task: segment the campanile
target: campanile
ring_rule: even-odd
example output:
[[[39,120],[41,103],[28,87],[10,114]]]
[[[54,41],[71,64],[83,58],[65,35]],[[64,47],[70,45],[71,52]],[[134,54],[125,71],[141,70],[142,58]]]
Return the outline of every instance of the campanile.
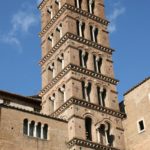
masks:
[[[105,17],[103,0],[43,0],[39,7],[41,14],[41,20],[42,28],[40,33],[41,41],[42,57],[40,61],[42,76],[42,88],[40,95],[42,98],[42,113],[55,117],[66,119],[68,122],[68,141],[66,141],[70,150],[90,150],[94,149],[105,150],[124,150],[124,143],[122,119],[126,116],[120,112],[119,107],[116,86],[119,81],[115,79],[114,74],[112,56],[114,50],[110,47],[109,40],[109,34],[107,30],[108,22]]]

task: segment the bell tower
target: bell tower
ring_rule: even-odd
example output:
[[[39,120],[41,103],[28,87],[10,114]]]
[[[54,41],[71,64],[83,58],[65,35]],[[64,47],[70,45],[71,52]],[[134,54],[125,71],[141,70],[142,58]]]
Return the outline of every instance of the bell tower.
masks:
[[[122,119],[126,116],[120,112],[118,102],[116,87],[118,80],[114,79],[114,74],[112,56],[114,50],[110,48],[107,27],[109,23],[105,17],[103,0],[43,0],[39,6],[41,13],[41,19],[42,29],[40,33],[41,40],[42,56],[40,62],[42,73],[42,88],[40,95],[42,98],[42,113],[55,117],[67,119],[68,123],[68,141],[66,141],[69,150],[88,150],[99,149],[124,150],[124,143]]]

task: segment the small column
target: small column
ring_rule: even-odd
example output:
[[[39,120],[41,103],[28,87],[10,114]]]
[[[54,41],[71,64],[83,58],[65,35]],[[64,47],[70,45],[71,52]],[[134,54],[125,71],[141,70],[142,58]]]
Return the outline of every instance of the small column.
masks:
[[[95,31],[96,31],[96,27],[95,26],[92,28],[92,32],[93,42],[96,42]]]
[[[37,123],[35,123],[34,126],[33,137],[36,137],[37,135]]]
[[[106,146],[108,146],[109,145],[107,131],[108,133],[108,129],[106,129],[105,132],[105,136]]]
[[[77,8],[80,8],[79,0],[76,0],[77,6]]]
[[[100,97],[100,104],[103,108],[103,103],[102,94],[104,89],[102,88],[104,87],[100,87],[99,95]]]
[[[94,66],[93,59],[93,55],[94,54],[90,53],[88,55],[87,68],[90,70],[94,71]]]
[[[88,96],[87,89],[89,85],[89,83],[87,81],[84,86],[85,98],[86,101],[89,102],[89,97]]]
[[[57,0],[57,1],[59,5],[59,9],[61,9],[61,0]]]
[[[96,61],[95,59],[96,63],[96,72],[99,73],[100,73],[99,69],[100,70],[98,63],[100,60],[99,56],[96,56]]]
[[[85,68],[86,68],[85,61],[85,57],[86,53],[83,49],[82,53],[82,57],[81,55],[82,59],[82,67]]]
[[[89,10],[92,15],[93,11],[92,13],[93,10],[92,9],[93,0],[89,0]]]
[[[100,134],[99,129],[100,128],[96,129],[97,141],[99,144],[100,142]]]
[[[83,36],[82,32],[82,28],[83,24],[82,21],[79,21],[79,36],[82,37]]]
[[[88,11],[88,9],[87,0],[82,0],[82,5],[81,6],[82,10],[87,11]]]
[[[41,139],[44,139],[43,128],[44,130],[44,125],[42,123],[41,126]]]
[[[29,121],[28,120],[27,132],[27,136],[30,136],[30,126],[31,122]]]

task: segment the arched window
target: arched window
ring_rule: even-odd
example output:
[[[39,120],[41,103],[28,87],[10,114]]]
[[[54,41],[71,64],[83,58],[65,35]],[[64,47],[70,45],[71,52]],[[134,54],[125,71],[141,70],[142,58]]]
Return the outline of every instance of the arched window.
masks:
[[[101,87],[97,87],[98,96],[99,104],[100,105],[104,107],[106,106],[106,101],[105,103],[106,100],[107,92],[105,88]]]
[[[113,146],[114,137],[115,136],[111,134],[111,128],[110,123],[106,122],[103,124],[101,124],[97,131],[98,131],[98,143],[99,141],[102,145]]]
[[[86,140],[92,141],[92,119],[88,117],[86,117],[85,120],[85,126],[86,136]]]
[[[28,119],[24,119],[23,124],[23,134],[28,135]]]
[[[30,129],[30,136],[34,136],[34,130],[35,122],[33,120],[30,124],[29,131]]]
[[[48,125],[46,124],[44,124],[43,131],[43,139],[48,139]]]
[[[37,126],[36,131],[37,129],[36,134],[38,135],[35,135],[39,138],[41,138],[41,123],[38,123]]]

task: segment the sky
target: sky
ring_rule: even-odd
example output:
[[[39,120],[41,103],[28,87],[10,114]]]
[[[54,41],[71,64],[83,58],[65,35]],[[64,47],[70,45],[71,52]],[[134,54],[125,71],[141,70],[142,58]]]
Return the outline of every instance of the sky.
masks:
[[[39,62],[41,56],[40,39],[38,35],[41,29],[40,24],[40,14],[37,6],[40,0],[17,0],[9,1],[11,0],[6,0],[1,2],[0,9],[0,90],[3,90],[27,96],[37,94],[41,89],[41,74]],[[144,2],[140,0],[105,0],[105,11],[107,19],[111,22],[108,29],[110,33],[110,42],[111,48],[115,49],[113,56],[115,74],[115,78],[120,81],[117,87],[119,94],[119,100],[123,100],[123,94],[128,90],[141,81],[150,75],[150,37],[149,39],[150,33],[150,10],[149,8],[150,4],[150,0],[144,0]]]

